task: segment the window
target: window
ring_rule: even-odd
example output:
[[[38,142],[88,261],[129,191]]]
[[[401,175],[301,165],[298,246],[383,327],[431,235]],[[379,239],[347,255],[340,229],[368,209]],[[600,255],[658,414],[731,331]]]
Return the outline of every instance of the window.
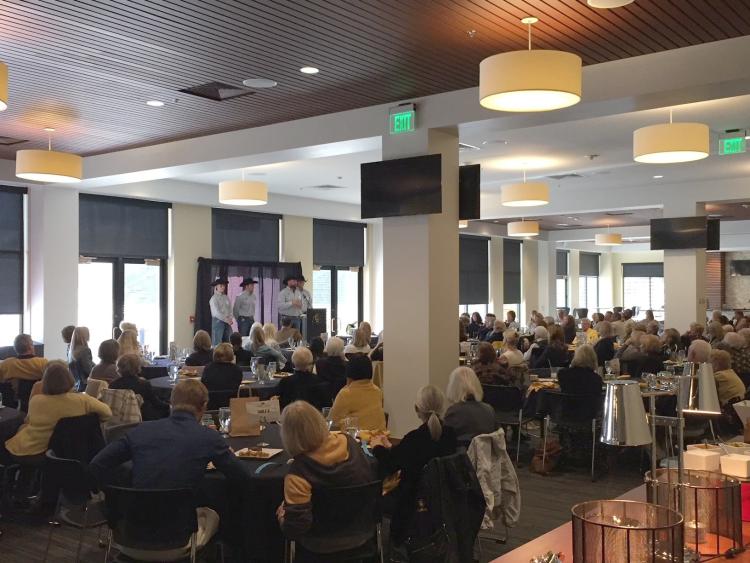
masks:
[[[279,237],[280,215],[213,208],[212,213],[212,259],[220,259],[242,261],[279,262],[280,251]]]
[[[502,316],[503,321],[508,311],[513,310],[520,319],[521,289],[521,256],[522,242],[517,240],[507,239],[503,239],[503,282],[504,302]]]
[[[10,345],[15,337],[23,330],[24,293],[25,281],[24,214],[24,206],[25,190],[21,189],[1,187],[0,192],[0,345]]]
[[[556,307],[560,308],[564,307],[568,307],[568,268],[569,252],[558,250],[556,253]]]
[[[588,308],[590,314],[598,309],[599,299],[599,254],[585,253],[580,253],[579,274],[579,308]]]
[[[459,236],[459,302],[463,307],[467,307],[469,314],[476,311],[485,316],[489,297],[489,239],[485,237]]]
[[[488,304],[468,304],[466,305],[459,305],[459,316],[464,313],[466,313],[470,315],[475,312],[478,312],[482,316],[483,320],[488,311]]]
[[[637,317],[644,316],[645,310],[652,309],[656,320],[664,320],[664,288],[663,263],[635,263],[631,264],[623,264],[623,305],[628,308],[637,307],[639,311]]]

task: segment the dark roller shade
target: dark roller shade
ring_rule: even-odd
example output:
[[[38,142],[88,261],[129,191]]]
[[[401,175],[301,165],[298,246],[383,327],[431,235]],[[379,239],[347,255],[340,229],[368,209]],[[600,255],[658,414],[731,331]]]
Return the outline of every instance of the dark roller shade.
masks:
[[[503,287],[504,297],[504,303],[509,304],[521,303],[521,248],[522,242],[517,240],[503,239],[503,277],[504,283]]]
[[[581,252],[579,260],[579,275],[584,276],[599,276],[599,254],[591,253],[585,253]]]
[[[10,251],[21,252],[23,249],[23,195],[14,191],[5,191],[0,187],[0,251]]]
[[[249,212],[214,208],[212,212],[212,255],[213,259],[252,261],[279,262],[279,227],[280,215]]]
[[[489,239],[485,237],[460,236],[459,241],[459,304],[485,304],[489,301],[488,262],[489,258],[488,247]]]
[[[360,223],[342,222],[313,219],[313,261],[315,265],[324,266],[336,266],[345,267],[364,266],[364,255],[365,225]]]
[[[0,314],[22,314],[23,310],[23,282],[22,273],[23,269],[22,260],[22,253],[12,253],[0,252],[0,282]]]
[[[0,314],[23,314],[23,258],[24,254],[23,239],[23,191],[18,189],[0,187]]]
[[[568,276],[568,251],[561,251],[557,250],[556,253],[556,276]]]
[[[81,255],[88,256],[148,258],[167,258],[169,253],[169,221],[168,216],[170,204],[133,199],[81,194],[79,198],[79,251]]]
[[[629,263],[627,264],[623,264],[623,277],[664,277],[663,263]]]

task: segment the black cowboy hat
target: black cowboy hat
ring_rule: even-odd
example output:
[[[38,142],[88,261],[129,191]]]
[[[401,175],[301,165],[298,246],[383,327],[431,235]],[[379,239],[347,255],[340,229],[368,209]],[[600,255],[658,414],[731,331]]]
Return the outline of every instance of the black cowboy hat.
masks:
[[[283,285],[286,286],[290,280],[295,280],[295,281],[299,278],[296,276],[286,276],[282,281]]]
[[[258,281],[250,277],[244,277],[242,282],[240,283],[240,287],[244,288],[245,286],[253,284],[258,284]]]
[[[299,281],[306,283],[307,280],[305,279],[304,275],[301,275],[301,274],[295,278],[298,282]]]
[[[219,276],[210,284],[213,288],[214,287],[218,285],[228,285],[228,283],[227,279],[220,276]]]

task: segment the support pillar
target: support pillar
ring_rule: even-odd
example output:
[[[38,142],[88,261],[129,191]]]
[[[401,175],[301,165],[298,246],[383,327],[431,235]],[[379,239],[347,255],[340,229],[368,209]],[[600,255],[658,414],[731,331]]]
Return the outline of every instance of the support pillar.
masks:
[[[489,250],[490,254],[489,263],[489,302],[488,313],[494,313],[501,321],[504,317],[503,313],[504,295],[504,279],[503,275],[504,267],[503,259],[504,251],[504,238],[492,236],[490,240],[490,245]]]

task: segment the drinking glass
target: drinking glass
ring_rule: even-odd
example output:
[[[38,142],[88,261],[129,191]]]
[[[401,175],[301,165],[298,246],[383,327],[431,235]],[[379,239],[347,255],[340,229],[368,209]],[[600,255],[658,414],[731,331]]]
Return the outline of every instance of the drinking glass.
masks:
[[[342,424],[343,430],[353,438],[356,438],[359,431],[359,424],[358,417],[347,417],[343,419]]]
[[[288,339],[288,342],[289,348],[294,348],[294,339],[291,335]]]
[[[229,407],[219,407],[219,415],[220,431],[224,434],[228,434],[230,425],[231,417],[231,411]]]
[[[256,367],[256,373],[257,379],[259,384],[263,385],[265,383],[266,379],[266,366],[262,364],[258,364]]]
[[[169,376],[171,381],[173,382],[177,380],[179,370],[179,366],[174,363],[169,365]]]
[[[550,370],[550,375],[553,380],[557,380],[557,377],[559,368],[557,367],[551,367]]]
[[[330,432],[331,429],[334,422],[330,419],[330,415],[331,407],[324,407],[320,410],[323,416],[326,420],[328,424],[328,428]]]
[[[686,356],[685,349],[681,349],[677,351],[677,361],[680,363],[684,363]]]
[[[250,368],[253,375],[253,378],[257,378],[257,374],[258,358],[254,356],[251,360],[251,363]]]
[[[613,366],[611,360],[606,360],[604,363],[605,370],[607,378],[608,379],[612,379],[613,375]]]
[[[269,362],[269,363],[266,369],[267,376],[269,379],[273,378],[274,374],[275,374],[277,369],[277,365],[276,362]]]
[[[265,415],[261,414],[259,417],[261,437],[261,441],[259,442],[258,442],[257,446],[264,448],[269,446],[269,443],[266,442],[262,440],[262,434],[263,432],[266,428],[267,420]]]

